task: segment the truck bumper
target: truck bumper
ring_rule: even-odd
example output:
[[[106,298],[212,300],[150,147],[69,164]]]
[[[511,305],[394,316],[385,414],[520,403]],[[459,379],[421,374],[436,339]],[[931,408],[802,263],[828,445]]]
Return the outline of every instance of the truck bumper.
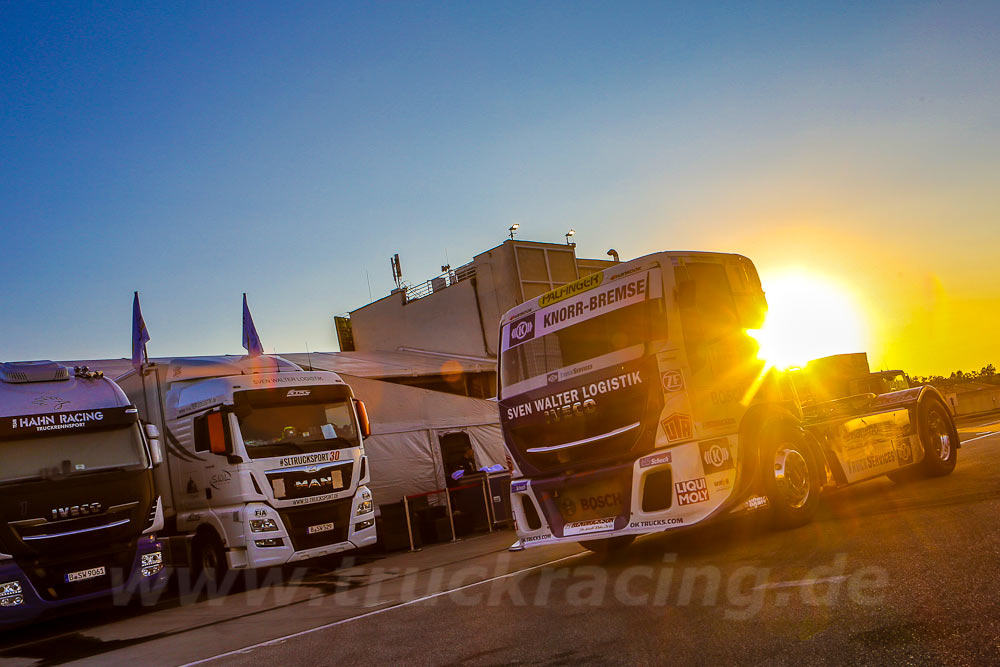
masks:
[[[685,443],[661,449],[628,464],[562,477],[514,480],[511,484],[511,499],[520,543],[525,547],[569,541],[575,542],[681,529],[704,524],[721,517],[766,506],[766,500],[747,503],[757,496],[755,491],[744,492],[737,497],[734,491],[737,483],[738,435]],[[600,506],[602,498],[616,499],[614,493],[622,493],[624,497],[607,516],[594,516],[594,505]],[[581,492],[583,488],[598,490],[592,495]]]
[[[0,584],[16,584],[17,592],[0,597],[0,629],[25,624],[41,617],[70,612],[76,606],[87,602],[111,599],[114,605],[125,605],[137,599],[156,601],[167,582],[167,576],[162,559],[162,544],[151,535],[144,535],[139,538],[131,570],[127,573],[112,571],[101,575],[107,579],[107,586],[96,592],[57,600],[45,599],[36,589],[21,567],[13,559],[0,562]],[[80,570],[87,569],[93,563],[80,563]]]

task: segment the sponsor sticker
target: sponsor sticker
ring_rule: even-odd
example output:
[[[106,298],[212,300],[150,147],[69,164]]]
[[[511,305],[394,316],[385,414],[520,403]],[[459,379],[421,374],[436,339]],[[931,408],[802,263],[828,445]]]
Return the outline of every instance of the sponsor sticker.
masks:
[[[305,389],[291,389],[286,393],[286,397],[303,397],[311,395],[311,390]]]
[[[668,441],[672,442],[690,439],[693,435],[692,419],[686,414],[675,413],[663,420],[662,425]]]
[[[336,450],[335,451],[319,452],[320,453],[289,456],[280,458],[277,464],[281,467],[289,467],[336,461],[340,460],[340,451]]]
[[[538,307],[545,307],[569,298],[578,294],[600,286],[603,281],[604,276],[603,272],[598,272],[583,277],[555,289],[538,297]]]
[[[680,391],[684,389],[684,383],[682,373],[678,370],[671,370],[662,374],[662,384],[664,391],[670,393]]]
[[[749,497],[745,502],[744,507],[748,510],[753,510],[765,507],[767,506],[769,501],[766,496],[760,495]]]
[[[719,438],[698,443],[705,474],[710,474],[734,468],[734,463],[728,441],[724,438]]]
[[[596,519],[567,523],[564,528],[563,536],[571,536],[587,534],[606,531],[614,529],[615,516],[606,518]]]
[[[522,537],[521,540],[522,544],[527,544],[550,539],[553,537],[550,533],[545,533],[537,535]]]
[[[678,500],[678,505],[682,506],[707,501],[709,496],[705,478],[699,478],[675,483],[675,487]]]
[[[907,465],[913,462],[913,450],[909,440],[910,439],[906,437],[893,441],[899,466]]]
[[[509,324],[509,341],[511,346],[522,343],[533,338],[535,334],[535,314],[532,313],[522,318]]]
[[[512,493],[523,492],[527,490],[528,485],[527,481],[519,481],[515,482],[512,482],[510,489]]]
[[[653,528],[674,525],[679,525],[684,523],[683,517],[670,517],[670,518],[650,520],[634,521],[629,524],[628,528]]]
[[[652,467],[653,466],[670,463],[672,462],[672,452],[663,452],[661,453],[644,457],[640,459],[640,468]]]

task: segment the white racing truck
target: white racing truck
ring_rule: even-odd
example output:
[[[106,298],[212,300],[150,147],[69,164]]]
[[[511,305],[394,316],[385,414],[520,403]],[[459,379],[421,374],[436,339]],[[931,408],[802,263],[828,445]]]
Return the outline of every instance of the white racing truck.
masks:
[[[563,286],[510,310],[501,321],[499,407],[505,443],[516,465],[510,493],[520,542],[525,547],[572,540],[599,552],[625,546],[638,534],[682,528],[749,511],[767,511],[778,526],[795,526],[813,518],[823,486],[850,484],[889,473],[894,479],[950,473],[956,463],[957,431],[940,393],[930,387],[831,398],[802,407],[790,374],[770,369],[758,358],[758,344],[746,331],[761,328],[767,306],[755,267],[745,256],[715,253],[663,252],[622,263]]]
[[[228,357],[176,358],[127,373],[117,380],[140,411],[142,420],[157,425],[164,439],[168,464],[157,469],[156,484],[164,500],[166,541],[173,564],[190,562],[196,574],[219,582],[229,568],[248,569],[281,565],[374,544],[376,540],[375,517],[363,440],[370,431],[364,404],[354,398],[351,389],[336,373],[307,371],[279,357],[266,355],[257,357]]]

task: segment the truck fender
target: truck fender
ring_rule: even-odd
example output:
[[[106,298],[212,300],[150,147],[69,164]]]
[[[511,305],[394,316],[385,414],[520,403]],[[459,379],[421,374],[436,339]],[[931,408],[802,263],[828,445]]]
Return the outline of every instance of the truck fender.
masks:
[[[760,459],[760,454],[763,435],[773,426],[780,423],[787,423],[802,432],[809,453],[813,459],[814,469],[818,471],[819,479],[816,480],[821,487],[827,484],[826,458],[819,443],[815,437],[802,427],[800,420],[788,410],[780,406],[764,404],[750,407],[740,424],[739,436],[741,445],[741,466],[737,470],[743,469],[737,488],[744,491],[760,476],[764,464]]]
[[[941,392],[936,388],[930,385],[925,385],[921,387],[914,415],[913,424],[916,425],[921,406],[929,401],[938,401],[944,406],[950,420],[950,424],[955,449],[961,448],[961,441],[958,434],[954,419],[954,415],[950,406]]]

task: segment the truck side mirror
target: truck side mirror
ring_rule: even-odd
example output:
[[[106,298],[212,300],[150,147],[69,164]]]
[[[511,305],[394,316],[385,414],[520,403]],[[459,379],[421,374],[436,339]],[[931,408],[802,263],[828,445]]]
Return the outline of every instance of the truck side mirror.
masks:
[[[159,430],[155,424],[148,423],[144,426],[150,450],[153,466],[160,466],[164,461],[164,452]]]
[[[360,431],[363,438],[368,438],[371,434],[371,427],[369,417],[364,402],[358,399],[353,399],[356,409],[359,421]]]
[[[202,416],[195,419],[194,428],[196,451],[209,451],[214,454],[221,455],[232,455],[232,447],[227,436],[227,430],[223,413],[219,411],[215,411]]]

